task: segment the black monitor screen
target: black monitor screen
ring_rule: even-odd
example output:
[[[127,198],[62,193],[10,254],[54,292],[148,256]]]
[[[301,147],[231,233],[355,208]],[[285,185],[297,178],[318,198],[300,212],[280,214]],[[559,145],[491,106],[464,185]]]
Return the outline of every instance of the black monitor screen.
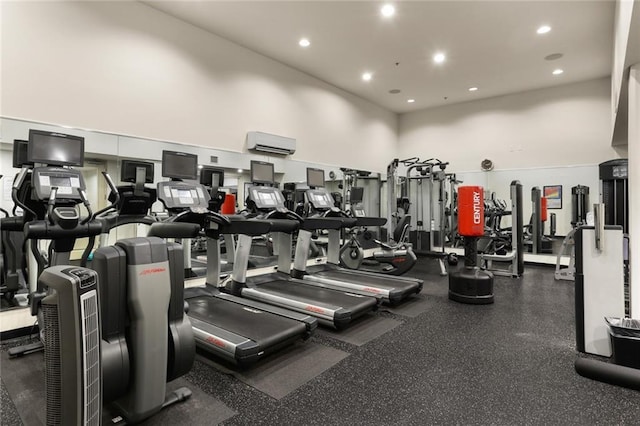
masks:
[[[325,182],[324,175],[324,170],[315,168],[307,168],[307,183],[309,187],[313,188],[324,187]]]
[[[352,187],[350,191],[350,203],[355,204],[360,203],[363,201],[364,189],[363,187]]]
[[[122,182],[136,182],[137,171],[138,167],[144,169],[144,183],[153,183],[154,177],[154,163],[148,162],[127,160],[123,160],[121,164],[121,178],[120,178]]]
[[[162,161],[162,176],[165,177],[177,179],[186,179],[195,180],[197,177],[197,155],[163,150]]]
[[[224,186],[224,170],[208,166],[204,166],[200,171],[200,183],[203,185],[214,188],[218,188]]]
[[[13,149],[13,168],[21,168],[24,166],[31,166],[34,165],[27,160],[28,154],[28,141],[24,140],[14,140]]]
[[[49,165],[72,166],[82,166],[84,161],[84,138],[82,137],[38,130],[30,130],[29,134],[28,153],[27,158],[29,162],[36,163],[41,163]]]
[[[274,184],[275,180],[274,171],[274,166],[272,163],[257,161],[251,161],[251,182],[259,184]]]

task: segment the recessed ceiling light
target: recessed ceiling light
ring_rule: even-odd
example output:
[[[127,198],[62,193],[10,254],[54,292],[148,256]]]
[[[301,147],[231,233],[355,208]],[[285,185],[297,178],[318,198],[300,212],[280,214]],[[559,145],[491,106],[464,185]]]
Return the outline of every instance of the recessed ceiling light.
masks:
[[[197,165],[199,166],[196,168],[201,169],[203,168],[203,165]]]
[[[437,52],[433,57],[433,61],[436,63],[442,63],[444,62],[446,58],[444,53],[440,52]]]
[[[372,73],[370,72],[366,72],[362,74],[362,80],[365,81],[370,81],[372,78]]]
[[[478,87],[470,87],[468,90],[468,91],[473,92],[478,90]]]
[[[299,41],[299,45],[302,47],[309,47],[311,43],[310,42],[307,38],[301,38]]]
[[[554,75],[559,75],[563,73],[564,71],[561,69],[556,69],[551,73]]]
[[[415,99],[408,99],[407,102],[410,103],[414,103],[415,101]]]
[[[543,25],[538,28],[536,32],[538,33],[536,34],[545,34],[551,31],[551,27],[547,25]]]
[[[395,7],[391,4],[385,4],[380,10],[381,14],[385,17],[390,17],[394,15],[395,13]]]
[[[243,173],[243,169],[240,168],[238,169],[237,170],[238,173]]]

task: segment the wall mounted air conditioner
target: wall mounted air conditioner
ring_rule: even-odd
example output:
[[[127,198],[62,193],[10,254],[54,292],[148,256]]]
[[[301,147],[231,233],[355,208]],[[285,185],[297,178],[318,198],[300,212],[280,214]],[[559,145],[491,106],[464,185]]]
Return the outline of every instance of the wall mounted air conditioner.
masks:
[[[296,149],[296,139],[286,137],[260,132],[255,131],[247,133],[247,145],[248,149],[272,154],[289,155],[294,154]]]

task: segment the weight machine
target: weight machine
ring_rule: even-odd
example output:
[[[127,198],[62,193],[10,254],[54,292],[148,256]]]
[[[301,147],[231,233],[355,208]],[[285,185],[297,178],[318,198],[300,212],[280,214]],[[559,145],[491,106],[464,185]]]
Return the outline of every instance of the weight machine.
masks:
[[[437,259],[439,264],[441,276],[448,275],[444,262],[448,255],[444,248],[446,241],[445,235],[448,227],[450,231],[452,227],[447,225],[447,216],[445,211],[447,199],[446,183],[450,182],[452,192],[459,181],[455,179],[455,174],[446,173],[446,168],[449,163],[434,158],[424,161],[414,157],[403,160],[395,159],[387,166],[388,191],[387,196],[388,232],[392,232],[401,218],[398,211],[397,183],[402,184],[400,200],[415,200],[415,202],[403,204],[408,205],[408,214],[412,217],[410,235],[409,239],[414,248],[416,254]],[[401,179],[398,175],[398,169],[401,164],[406,167],[405,176]],[[440,247],[441,251],[435,251],[434,247]],[[450,208],[451,213],[455,210]]]
[[[510,253],[505,255],[478,253],[478,258],[482,269],[491,271],[494,275],[510,276],[515,278],[523,275],[524,271],[523,217],[523,205],[522,184],[516,180],[511,182],[510,188],[511,200],[511,215],[512,219],[511,234],[511,245],[512,249]],[[494,262],[507,263],[507,268],[497,268]]]
[[[571,188],[572,198],[572,220],[571,222],[572,228],[568,233],[563,240],[561,248],[557,256],[556,265],[554,276],[556,280],[575,281],[575,234],[578,228],[587,223],[587,215],[589,200],[589,187],[578,185]],[[569,255],[569,265],[566,267],[562,267],[561,262],[562,257]]]

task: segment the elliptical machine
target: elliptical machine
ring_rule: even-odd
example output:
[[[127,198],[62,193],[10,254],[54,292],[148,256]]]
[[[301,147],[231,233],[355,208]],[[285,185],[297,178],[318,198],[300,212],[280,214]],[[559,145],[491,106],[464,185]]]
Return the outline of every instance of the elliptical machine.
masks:
[[[42,326],[40,303],[47,294],[46,285],[38,279],[44,269],[51,266],[69,264],[71,252],[78,238],[89,237],[90,241],[86,251],[91,249],[93,239],[100,233],[101,225],[95,218],[94,214],[87,198],[84,180],[80,172],[65,166],[79,166],[83,165],[84,138],[43,131],[30,130],[28,149],[28,161],[37,166],[32,169],[27,165],[23,166],[13,183],[12,197],[16,205],[24,210],[24,237],[28,244],[28,255],[34,256],[35,264],[29,264],[28,270],[30,291],[29,300],[32,315],[37,316]],[[8,350],[10,358],[39,351],[44,348],[43,343],[38,342]],[[47,257],[41,252],[36,241],[50,240]],[[82,220],[75,207],[82,203],[89,214]]]
[[[92,239],[102,231],[102,224],[95,217],[118,204],[118,196],[113,205],[93,214],[86,196],[84,181],[80,172],[63,166],[83,165],[84,139],[68,135],[30,130],[29,159],[48,166],[34,168],[31,181],[33,198],[31,202],[47,203],[45,219],[31,221],[25,225],[25,237],[31,239],[52,239],[48,266],[34,244],[34,252],[43,270],[37,281],[37,291],[31,295],[32,313],[37,313],[42,327],[42,341],[18,351],[10,350],[9,354],[14,356],[32,352],[44,347],[47,424],[101,424],[103,403],[112,403],[113,413],[129,422],[141,421],[173,403],[188,398],[191,392],[183,388],[165,397],[165,382],[185,374],[191,367],[195,354],[195,345],[190,324],[183,311],[181,249],[156,238],[137,238],[118,242],[116,247],[102,247],[94,253],[94,270],[69,265],[70,253],[77,238],[87,236]],[[28,169],[23,168],[14,185],[14,195],[25,181]],[[82,201],[89,215],[82,219],[75,208]],[[117,193],[115,186],[107,174],[103,173],[111,191]],[[21,206],[29,214],[36,214],[24,202]]]
[[[23,233],[23,229],[26,217],[18,214],[17,207],[19,206],[15,205],[11,214],[3,209],[0,209],[4,217],[0,219],[0,225],[2,244],[0,244],[0,250],[1,254],[0,259],[0,292],[7,302],[14,306],[20,303],[15,299],[15,295],[22,290],[27,290],[27,278],[24,249],[25,241]],[[20,169],[25,166],[30,168],[34,165],[27,161],[27,147],[28,141],[22,140],[14,140],[13,149],[13,168]]]

